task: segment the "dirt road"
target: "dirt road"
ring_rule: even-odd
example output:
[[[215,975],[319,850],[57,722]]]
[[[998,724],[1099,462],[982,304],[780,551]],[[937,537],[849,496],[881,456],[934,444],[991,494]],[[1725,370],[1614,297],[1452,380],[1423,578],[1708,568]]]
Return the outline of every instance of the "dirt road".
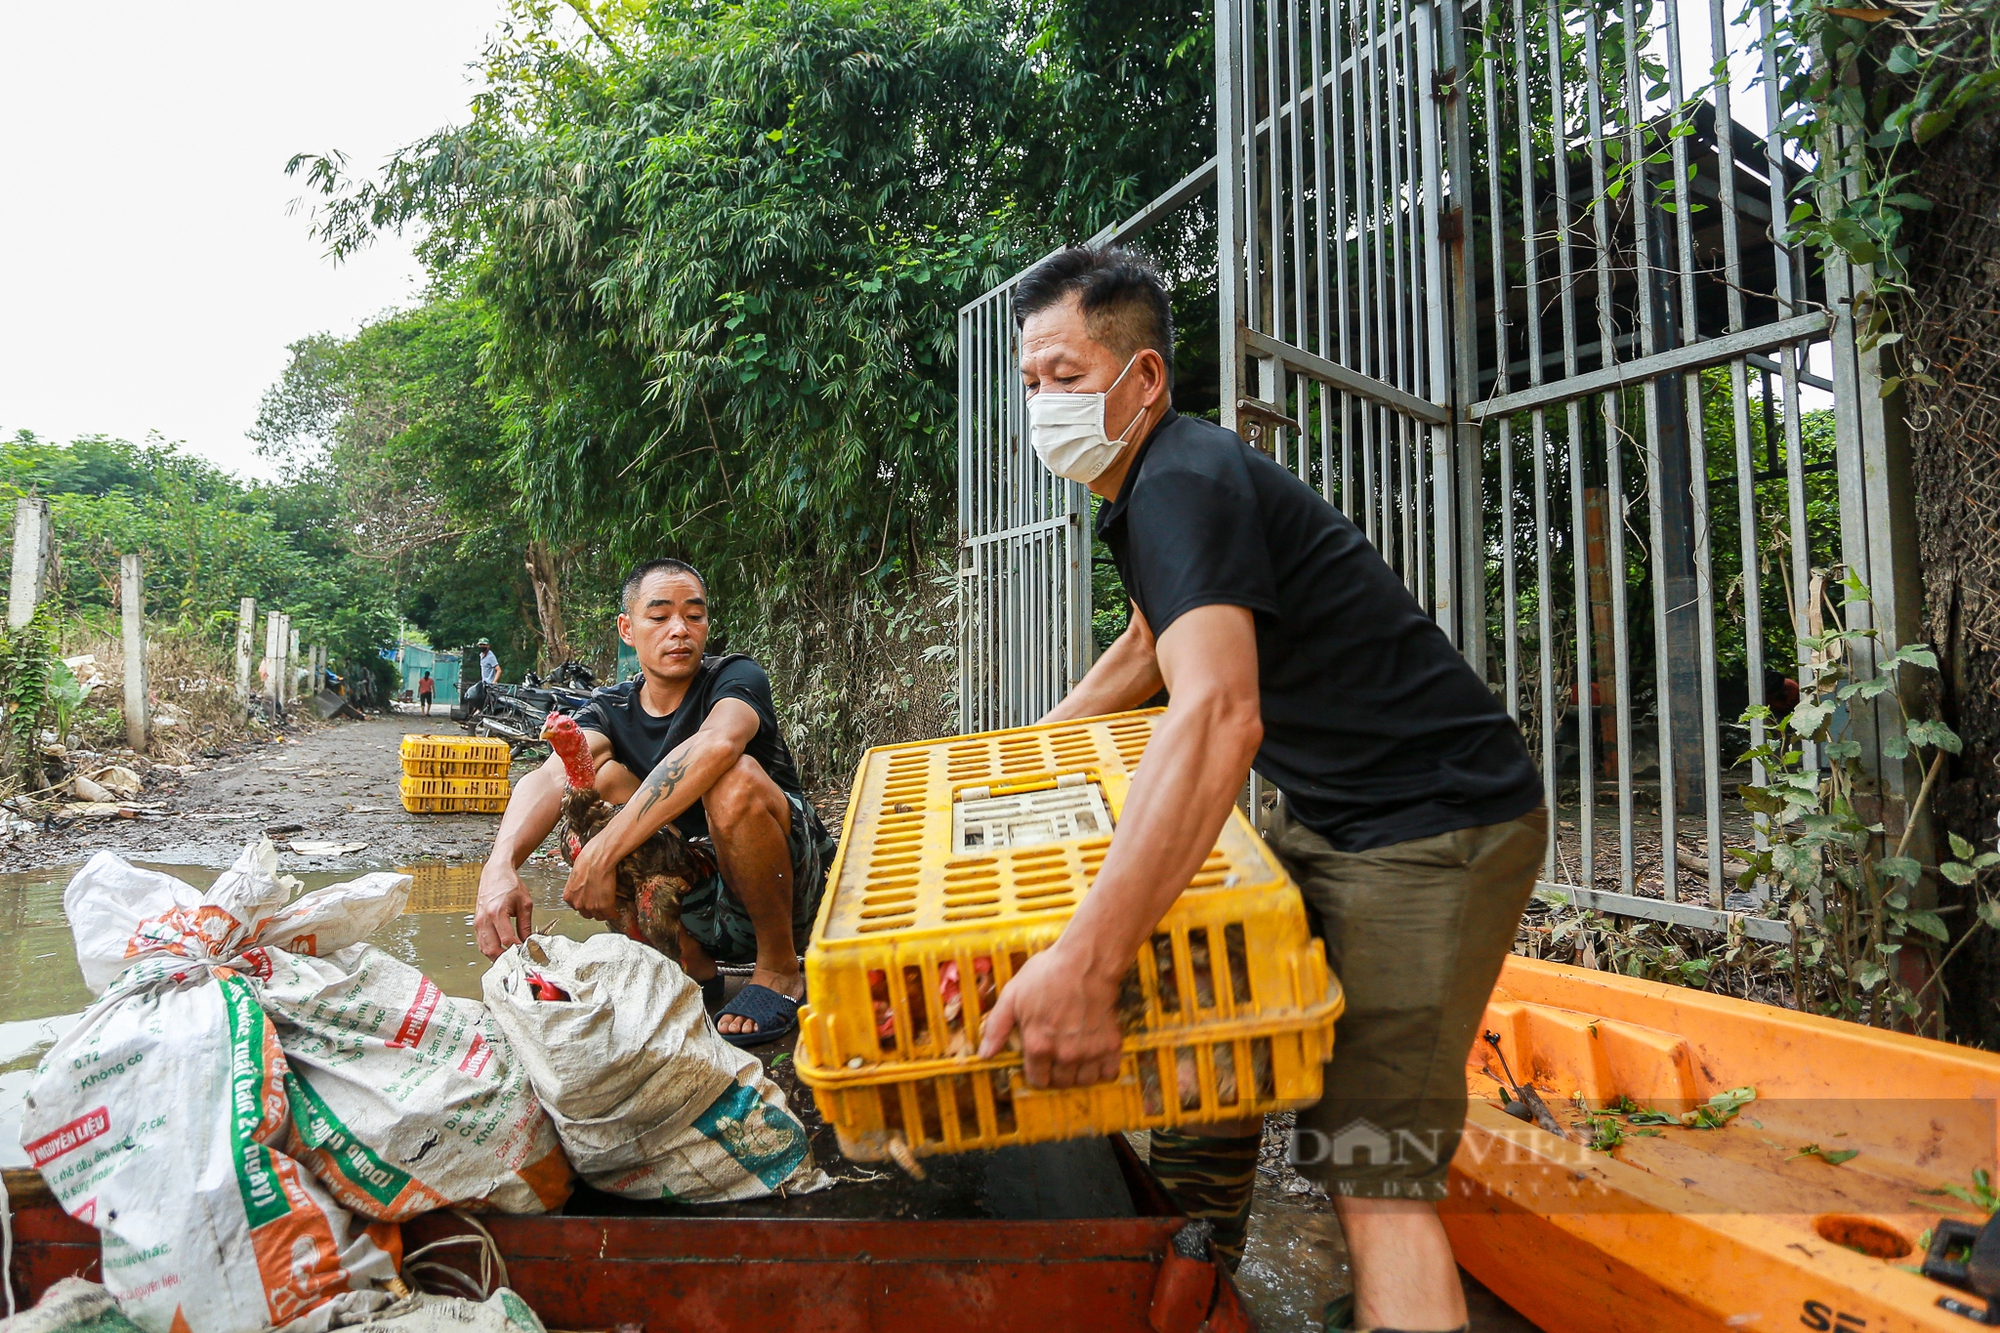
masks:
[[[280,845],[293,840],[366,844],[361,850],[338,857],[288,858],[288,866],[325,870],[407,865],[418,860],[482,860],[500,816],[409,814],[402,809],[398,793],[401,737],[410,733],[460,734],[447,717],[438,712],[427,718],[402,714],[323,726],[298,738],[269,742],[199,764],[195,772],[150,771],[142,801],[166,811],[159,817],[89,819],[0,845],[0,872],[73,865],[99,850],[111,850],[130,858],[178,864],[226,866],[247,842],[266,830]],[[517,782],[531,767],[517,763],[512,774]]]

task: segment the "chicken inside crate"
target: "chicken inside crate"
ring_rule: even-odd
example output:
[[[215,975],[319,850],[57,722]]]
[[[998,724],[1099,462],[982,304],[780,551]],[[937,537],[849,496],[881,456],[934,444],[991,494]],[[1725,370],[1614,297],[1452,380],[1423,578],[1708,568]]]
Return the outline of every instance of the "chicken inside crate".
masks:
[[[1303,1106],[1317,1099],[1343,999],[1293,884],[1240,812],[1232,811],[1216,845],[1131,965],[1118,1000],[1125,1056],[1118,1081],[1054,1091],[1026,1087],[1017,1050],[979,1059],[980,1023],[1029,956],[1054,943],[1101,868],[1158,710],[871,750],[857,773],[841,843],[805,961],[811,1002],[802,1010],[798,1068],[850,1158],[871,1160],[1220,1121]]]

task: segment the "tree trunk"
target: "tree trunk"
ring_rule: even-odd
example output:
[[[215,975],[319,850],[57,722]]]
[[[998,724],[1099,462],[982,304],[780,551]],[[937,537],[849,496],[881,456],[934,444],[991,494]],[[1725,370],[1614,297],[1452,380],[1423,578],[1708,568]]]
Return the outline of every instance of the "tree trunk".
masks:
[[[561,556],[544,542],[535,540],[527,546],[526,567],[534,589],[536,615],[550,666],[555,667],[571,658],[560,600]]]
[[[1929,148],[1908,189],[1935,202],[1932,212],[1908,214],[1915,228],[1909,275],[1915,297],[1902,312],[1906,375],[1921,357],[1936,385],[1908,382],[1913,471],[1928,633],[1940,656],[1940,712],[1965,742],[1931,805],[1945,829],[1992,851],[2000,805],[2000,309],[2000,116],[1990,115]],[[1949,1031],[1957,1040],[2000,1049],[2000,934],[1979,925],[1971,907],[1997,876],[1989,870],[1971,890],[1939,884],[1955,942],[1969,929],[1980,933],[1960,951],[1945,975]]]

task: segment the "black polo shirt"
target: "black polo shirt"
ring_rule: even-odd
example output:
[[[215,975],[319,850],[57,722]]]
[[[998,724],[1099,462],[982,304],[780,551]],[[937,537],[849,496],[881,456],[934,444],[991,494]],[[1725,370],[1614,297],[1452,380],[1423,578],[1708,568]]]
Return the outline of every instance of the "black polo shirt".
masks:
[[[1517,818],[1542,804],[1541,783],[1515,722],[1356,526],[1297,476],[1229,431],[1171,412],[1148,438],[1114,502],[1101,510],[1096,530],[1110,548],[1127,590],[1157,637],[1189,610],[1220,603],[1254,612],[1264,738],[1254,766],[1284,793],[1292,815],[1343,851],[1359,851]]]
[[[751,657],[738,655],[704,657],[695,677],[677,710],[661,718],[646,711],[640,699],[643,676],[595,692],[590,703],[577,711],[575,719],[580,729],[599,732],[611,741],[612,757],[643,780],[671,751],[685,742],[703,725],[716,703],[730,697],[748,704],[758,716],[759,728],[745,750],[785,792],[803,796],[798,770],[779,729],[767,674]],[[673,821],[683,836],[704,837],[709,832],[703,803],[697,801]]]

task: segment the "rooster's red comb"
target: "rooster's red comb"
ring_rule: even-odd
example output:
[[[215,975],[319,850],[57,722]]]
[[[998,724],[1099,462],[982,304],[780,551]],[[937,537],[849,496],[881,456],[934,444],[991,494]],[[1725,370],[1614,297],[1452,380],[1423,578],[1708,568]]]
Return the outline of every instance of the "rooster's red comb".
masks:
[[[568,783],[572,788],[587,789],[594,787],[595,767],[588,743],[573,717],[552,711],[545,720],[540,734],[563,760]]]

